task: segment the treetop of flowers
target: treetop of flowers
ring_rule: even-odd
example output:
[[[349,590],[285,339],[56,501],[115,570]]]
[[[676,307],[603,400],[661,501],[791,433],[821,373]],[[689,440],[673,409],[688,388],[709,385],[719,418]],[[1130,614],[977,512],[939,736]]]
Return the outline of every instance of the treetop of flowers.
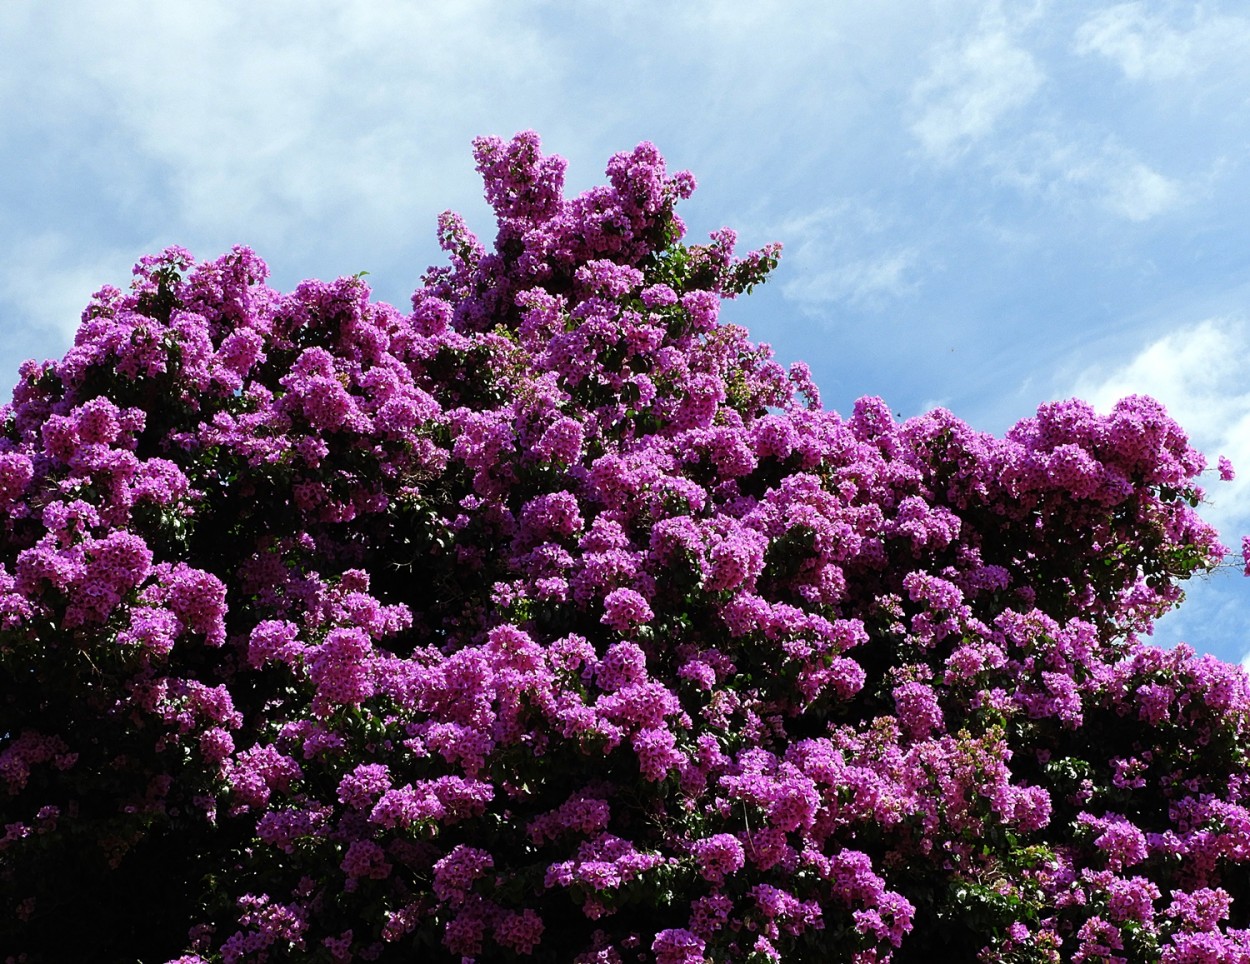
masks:
[[[243,246],[207,263],[176,247],[139,261],[128,289],[101,288],[84,311],[74,345],[60,362],[26,363],[0,424],[0,944],[12,960],[391,961],[709,962],[950,960],[1184,962],[1250,960],[1250,778],[1246,754],[1250,684],[1241,668],[1146,642],[1153,621],[1180,601],[1182,580],[1219,563],[1227,551],[1197,513],[1205,461],[1156,401],[1131,396],[1103,416],[1081,401],[1050,403],[997,439],[940,410],[899,423],[880,399],[860,399],[845,416],[824,408],[805,365],[782,366],[719,313],[776,266],[778,245],[737,256],[731,229],[689,244],[675,208],[695,187],[648,143],[610,159],[607,184],[566,200],[563,163],[528,133],[473,142],[499,232],[488,247],[450,212],[437,225],[447,264],[429,269],[407,313],[374,301],[360,276],[272,291],[262,259]]]

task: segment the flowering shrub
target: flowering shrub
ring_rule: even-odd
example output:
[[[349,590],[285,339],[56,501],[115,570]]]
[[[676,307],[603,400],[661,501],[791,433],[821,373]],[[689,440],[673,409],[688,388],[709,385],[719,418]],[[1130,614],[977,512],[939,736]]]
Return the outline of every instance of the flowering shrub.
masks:
[[[1049,404],[998,440],[940,410],[899,424],[879,399],[860,399],[848,418],[824,409],[802,364],[787,371],[717,312],[766,277],[778,248],[736,257],[731,230],[687,246],[674,206],[695,187],[646,144],[610,160],[607,185],[565,200],[562,163],[529,135],[476,141],[475,156],[500,227],[489,251],[450,213],[438,225],[449,264],[428,272],[408,314],[373,301],[359,277],[271,291],[264,264],[245,247],[200,265],[179,248],[140,261],[130,290],[101,289],[61,362],[24,365],[12,403],[0,410],[0,946],[11,960],[634,962],[905,961],[1250,961],[1250,774],[1246,755],[1250,686],[1239,667],[1142,643],[1154,620],[1180,600],[1179,581],[1220,561],[1225,550],[1195,513],[1204,461],[1156,402],[1134,396],[1103,417],[1079,401]]]

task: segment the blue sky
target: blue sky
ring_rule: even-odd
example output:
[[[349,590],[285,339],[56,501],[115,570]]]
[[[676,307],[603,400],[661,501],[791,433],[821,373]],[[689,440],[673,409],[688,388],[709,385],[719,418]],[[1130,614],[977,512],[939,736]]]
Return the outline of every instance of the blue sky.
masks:
[[[726,313],[787,360],[810,363],[828,406],[846,411],[860,394],[882,395],[903,416],[944,405],[978,428],[1000,433],[1044,401],[1078,395],[1106,408],[1120,395],[1143,391],[1162,400],[1211,459],[1226,453],[1242,471],[1236,483],[1211,482],[1207,514],[1234,547],[1250,528],[1250,388],[1242,376],[1250,351],[1250,19],[1234,3],[1096,3],[881,0],[863,5],[787,0],[610,3],[597,0],[458,0],[454,4],[379,0],[165,3],[10,0],[0,6],[0,393],[9,394],[21,359],[62,355],[89,294],[105,283],[124,285],[139,256],[177,242],[204,259],[245,242],[270,262],[275,287],[366,270],[378,297],[403,306],[426,265],[440,261],[433,230],[438,212],[456,208],[487,238],[493,231],[468,150],[472,136],[538,130],[548,151],[568,157],[570,189],[597,184],[610,154],[652,140],[675,168],[690,168],[701,186],[682,211],[694,238],[728,224],[751,246],[778,239],[786,250],[774,280]],[[1192,586],[1185,606],[1162,622],[1155,637],[1238,661],[1250,655],[1250,583],[1230,568]]]

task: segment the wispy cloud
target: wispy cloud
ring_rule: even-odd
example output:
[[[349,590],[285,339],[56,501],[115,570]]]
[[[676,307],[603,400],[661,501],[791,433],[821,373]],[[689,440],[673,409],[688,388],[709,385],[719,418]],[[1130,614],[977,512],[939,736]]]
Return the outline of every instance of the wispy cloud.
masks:
[[[998,181],[1015,187],[1027,195],[1040,196],[1058,204],[1090,207],[1132,222],[1146,222],[1185,206],[1194,192],[1183,180],[1169,176],[1155,169],[1132,150],[1111,137],[1101,140],[1064,138],[1052,130],[1042,130],[996,150],[988,161]]]
[[[122,1],[107,7],[68,2],[28,15],[25,28],[47,42],[10,53],[0,71],[0,95],[21,112],[31,83],[41,86],[41,95],[22,121],[38,132],[64,133],[56,118],[86,109],[101,129],[101,143],[72,148],[101,156],[110,192],[137,208],[144,195],[159,206],[163,224],[179,221],[198,232],[237,239],[243,229],[254,244],[279,235],[293,222],[321,221],[321,244],[346,231],[394,234],[408,230],[418,209],[448,202],[433,195],[449,183],[475,184],[463,175],[469,139],[482,125],[520,114],[527,99],[553,96],[563,58],[559,47],[506,7],[477,0],[434,5],[355,1],[337,5],[325,15],[305,16],[304,5],[283,0],[256,6],[200,5],[193,9]],[[472,84],[464,77],[466,51],[472,51]],[[68,149],[44,134],[55,149]]]
[[[914,293],[920,285],[919,251],[915,246],[898,244],[899,230],[893,219],[862,202],[844,200],[825,207],[812,214],[786,221],[777,227],[776,234],[786,239],[787,259],[791,264],[793,279],[783,286],[786,298],[808,306],[832,303],[842,303],[859,308],[878,309],[889,302]]]
[[[129,276],[130,260],[125,252],[116,250],[85,253],[75,248],[70,239],[55,233],[44,233],[19,248],[8,251],[0,262],[0,303],[8,308],[8,317],[0,319],[0,331],[6,340],[22,330],[31,343],[53,339],[68,345],[79,325],[82,312],[91,296],[109,279],[122,285]]]
[[[1128,80],[1158,82],[1171,81],[1236,63],[1244,70],[1244,57],[1250,46],[1250,19],[1213,13],[1199,5],[1194,7],[1192,24],[1186,27],[1171,22],[1167,17],[1150,12],[1144,3],[1123,3],[1098,12],[1083,22],[1075,33],[1075,50],[1081,54],[1097,54],[1113,62]]]
[[[1185,184],[1125,142],[1128,133],[1109,130],[1082,118],[1085,105],[1071,100],[1070,73],[1071,55],[1096,53],[1113,58],[1135,76],[1161,76],[1191,69],[1206,53],[1218,29],[1228,29],[1235,41],[1245,30],[1241,20],[1207,18],[1185,33],[1160,18],[1148,17],[1136,3],[1114,7],[1092,16],[1077,27],[1072,48],[1054,34],[1054,24],[1044,24],[1040,6],[1010,18],[1000,3],[993,6],[967,38],[940,45],[931,67],[911,88],[912,132],[924,155],[944,166],[960,165],[988,172],[995,183],[1014,186],[1050,202],[1083,204],[1092,211],[1134,222],[1150,221],[1183,205],[1188,197]]]
[[[1132,160],[1125,163],[1109,165],[1102,169],[1100,176],[1104,190],[1103,200],[1115,212],[1132,221],[1146,221],[1169,210],[1182,199],[1182,190],[1177,182],[1161,174],[1142,162]]]
[[[1000,23],[984,27],[969,40],[941,51],[931,70],[912,89],[912,99],[917,116],[910,129],[927,155],[941,162],[952,162],[993,133],[1004,117],[1025,107],[1043,85],[1046,74],[1031,53],[1018,43],[1006,25]]]

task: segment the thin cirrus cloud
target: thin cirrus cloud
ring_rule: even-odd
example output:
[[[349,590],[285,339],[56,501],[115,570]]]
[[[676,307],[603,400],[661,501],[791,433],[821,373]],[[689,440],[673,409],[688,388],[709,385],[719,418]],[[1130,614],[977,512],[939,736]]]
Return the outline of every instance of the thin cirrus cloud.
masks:
[[[927,158],[947,166],[970,162],[988,169],[994,182],[1041,194],[1064,203],[1094,203],[1113,216],[1136,222],[1148,221],[1171,210],[1184,200],[1183,185],[1144,160],[1112,134],[1088,123],[1076,124],[1067,116],[1073,111],[1059,96],[1043,97],[1048,82],[1047,71],[1022,40],[1023,28],[1006,25],[1000,19],[961,44],[946,49],[911,91],[916,116],[909,128]],[[1094,18],[1078,27],[1074,51],[1107,53],[1127,16],[1114,7],[1110,17]],[[1158,55],[1172,60],[1181,56],[1175,52]],[[1175,41],[1171,46],[1188,48],[1189,42]]]
[[[953,163],[976,144],[988,138],[1004,118],[1029,104],[1045,82],[1045,73],[1028,50],[1017,44],[1009,31],[1001,26],[980,33],[967,42],[942,53],[928,74],[919,80],[912,92],[918,115],[910,128],[926,155],[942,163]]]
[[[1104,186],[1104,200],[1111,210],[1132,221],[1145,221],[1167,212],[1183,199],[1183,191],[1179,183],[1139,161],[1131,160],[1103,170],[1100,179]]]
[[[1008,146],[1001,146],[987,160],[996,182],[1016,188],[1024,196],[1038,198],[1061,209],[1086,211],[1096,210],[1130,222],[1146,222],[1168,213],[1185,204],[1191,194],[1184,181],[1158,171],[1113,136],[1104,136],[1100,142],[1093,131],[1083,139],[1062,136],[1052,129],[1040,129]]]
[[[116,248],[98,249],[86,254],[76,250],[71,238],[59,232],[46,231],[30,238],[0,261],[0,303],[8,308],[0,325],[0,357],[13,357],[12,371],[2,372],[5,382],[16,377],[16,362],[25,358],[47,356],[46,346],[69,346],[78,327],[82,311],[91,296],[109,280],[126,278],[133,259],[126,251]]]
[[[818,309],[832,302],[873,311],[918,291],[921,281],[920,251],[914,246],[899,244],[898,239],[904,233],[895,220],[863,202],[845,199],[805,216],[787,220],[778,225],[773,234],[787,239],[788,279],[782,286],[783,296],[807,308]]]
[[[8,12],[0,26],[40,34],[45,42],[14,53],[0,70],[0,93],[21,108],[21,125],[29,138],[47,146],[44,162],[68,167],[70,154],[85,153],[98,158],[85,179],[97,197],[66,196],[65,204],[97,209],[136,245],[167,244],[166,233],[209,254],[242,239],[265,252],[346,254],[363,246],[400,247],[415,230],[433,235],[433,216],[449,203],[474,203],[477,185],[464,172],[469,138],[525,100],[550,96],[561,58],[558,47],[519,19],[480,0],[453,5],[341,4],[319,16],[304,16],[293,3],[201,5],[192,12],[166,5],[51,5],[36,13]],[[457,51],[475,50],[474,83],[466,85]],[[97,144],[83,153],[80,138],[87,126],[96,128]],[[447,197],[448,185],[466,184],[464,194]],[[36,83],[39,98],[18,96]],[[346,273],[364,266],[342,263],[336,269]]]
[[[1047,70],[1068,71],[1065,52],[1049,50],[1049,61],[1033,50],[1048,47],[1036,8],[1012,21],[996,6],[967,40],[946,43],[933,58],[929,70],[912,85],[910,132],[925,157],[943,167],[970,167],[988,172],[993,183],[1009,186],[1065,204],[1094,204],[1112,216],[1135,222],[1149,221],[1182,205],[1186,196],[1184,183],[1141,156],[1113,129],[1081,115],[1081,104],[1072,100],[1073,90],[1051,79]],[[1168,78],[1197,70],[1222,29],[1229,31],[1236,45],[1250,39],[1250,23],[1232,18],[1207,18],[1185,34],[1143,13],[1138,4],[1128,4],[1105,9],[1076,26],[1070,51],[1078,57],[1094,54],[1113,60],[1129,78]]]
[[[1075,38],[1075,51],[1081,54],[1099,55],[1113,62],[1128,80],[1154,82],[1174,81],[1211,70],[1224,70],[1230,65],[1243,65],[1245,52],[1250,51],[1250,19],[1211,12],[1200,5],[1194,7],[1191,23],[1174,25],[1166,17],[1149,12],[1143,3],[1124,3],[1102,10],[1092,15],[1079,26]]]

